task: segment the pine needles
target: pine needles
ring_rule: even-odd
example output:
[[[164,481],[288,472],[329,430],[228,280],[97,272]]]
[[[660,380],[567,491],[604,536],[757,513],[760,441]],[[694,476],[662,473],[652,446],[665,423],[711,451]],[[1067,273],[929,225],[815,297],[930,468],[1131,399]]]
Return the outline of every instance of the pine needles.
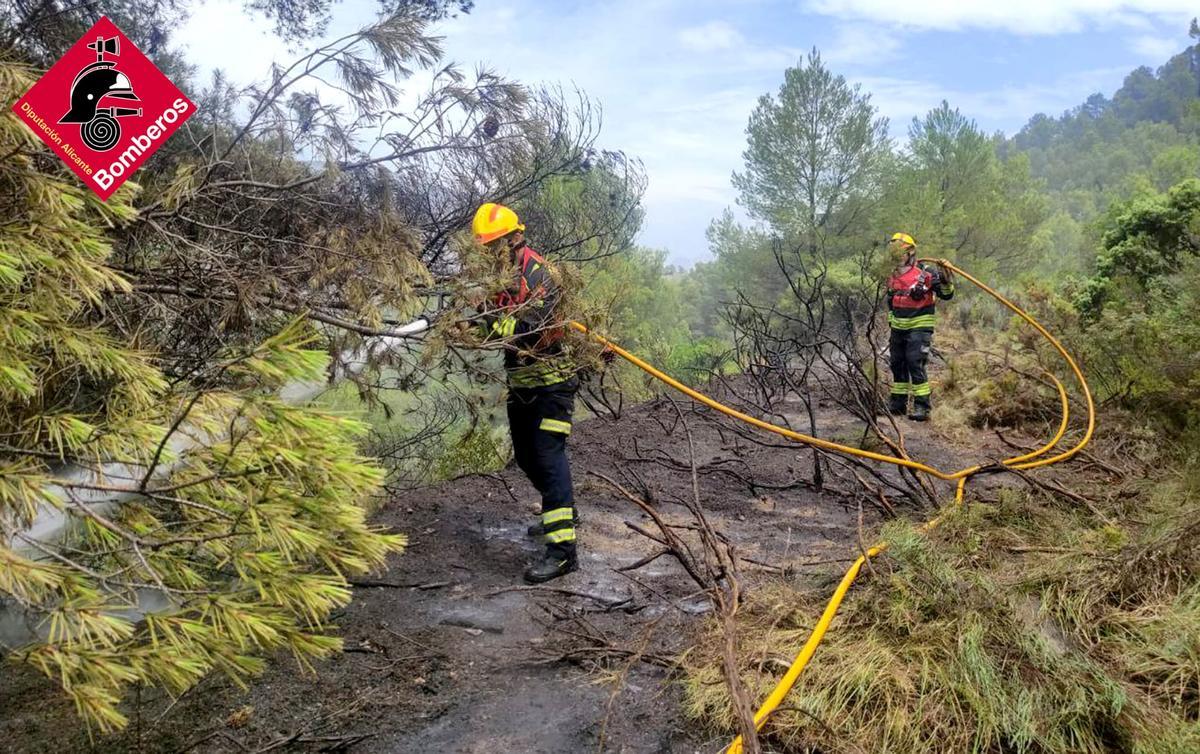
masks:
[[[367,524],[364,503],[379,492],[384,471],[358,451],[364,425],[346,418],[288,404],[278,397],[284,384],[323,380],[329,361],[311,325],[297,318],[255,345],[230,347],[188,380],[170,384],[151,357],[103,327],[107,296],[129,286],[108,264],[107,227],[134,218],[129,187],[103,203],[62,174],[12,112],[0,113],[0,152],[7,155],[0,179],[0,279],[0,608],[25,615],[33,637],[10,649],[8,659],[28,663],[62,686],[88,726],[107,732],[125,726],[121,697],[136,683],[182,693],[210,672],[220,671],[240,682],[263,669],[265,656],[286,648],[302,667],[341,648],[339,639],[326,635],[330,613],[351,599],[347,577],[379,566],[406,541]],[[30,70],[0,63],[0,95],[11,100],[33,82]],[[39,537],[33,523],[56,517],[68,523],[64,537]]]

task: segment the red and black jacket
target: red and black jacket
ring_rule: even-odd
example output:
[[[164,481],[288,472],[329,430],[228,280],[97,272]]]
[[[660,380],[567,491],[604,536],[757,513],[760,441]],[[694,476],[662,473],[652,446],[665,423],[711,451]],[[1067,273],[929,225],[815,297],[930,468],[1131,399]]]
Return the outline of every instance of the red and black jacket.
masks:
[[[514,252],[517,271],[513,286],[497,295],[493,302],[493,317],[510,318],[511,342],[505,352],[505,367],[510,385],[517,387],[536,387],[552,385],[568,380],[574,374],[566,358],[562,341],[565,329],[554,317],[561,297],[561,289],[549,273],[546,260],[528,246],[523,246]]]
[[[896,330],[933,330],[936,324],[935,303],[937,299],[950,300],[954,294],[954,283],[944,280],[936,267],[920,263],[896,270],[889,280],[887,295],[889,325]]]

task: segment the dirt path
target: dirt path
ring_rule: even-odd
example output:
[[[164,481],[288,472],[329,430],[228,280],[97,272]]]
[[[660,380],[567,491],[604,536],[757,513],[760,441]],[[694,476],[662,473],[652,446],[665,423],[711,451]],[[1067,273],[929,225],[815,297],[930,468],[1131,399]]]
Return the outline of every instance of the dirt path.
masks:
[[[659,511],[680,521],[687,513],[679,501],[691,491],[686,437],[674,405],[662,401],[632,408],[618,421],[596,419],[578,424],[571,449],[583,519],[581,571],[547,585],[583,596],[520,587],[520,573],[538,547],[523,534],[536,512],[535,493],[514,467],[495,475],[469,477],[395,498],[378,514],[379,522],[410,534],[410,547],[379,580],[395,585],[357,587],[354,602],[335,617],[347,652],[319,665],[319,675],[301,674],[289,658],[280,658],[246,692],[221,679],[209,679],[174,704],[157,691],[147,691],[128,733],[89,744],[64,703],[32,672],[8,669],[0,689],[1,731],[11,752],[139,751],[158,752],[352,751],[356,752],[714,752],[727,741],[690,727],[679,711],[678,691],[665,668],[646,662],[611,660],[598,673],[586,641],[565,632],[605,636],[611,648],[657,659],[686,647],[688,631],[709,608],[673,560],[662,558],[625,576],[615,570],[655,552],[656,545],[627,526],[650,524],[642,514],[593,475],[601,473],[650,492]],[[786,566],[794,573],[839,572],[856,539],[858,509],[840,495],[815,492],[800,483],[810,475],[811,453],[800,446],[756,446],[721,424],[701,421],[690,404],[680,404],[692,430],[702,474],[702,499],[714,526],[738,544],[747,580]],[[950,468],[967,453],[948,453],[927,429],[916,429],[909,440],[912,454]],[[857,431],[851,418],[827,408],[821,435],[844,439]]]

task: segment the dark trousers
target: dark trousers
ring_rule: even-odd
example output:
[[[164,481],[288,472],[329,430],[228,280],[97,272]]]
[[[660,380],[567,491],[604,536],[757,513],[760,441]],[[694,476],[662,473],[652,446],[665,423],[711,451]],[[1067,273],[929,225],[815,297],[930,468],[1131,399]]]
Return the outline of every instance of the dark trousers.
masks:
[[[901,330],[892,328],[890,336],[889,346],[890,352],[890,362],[893,378],[891,390],[891,399],[894,405],[907,401],[907,396],[911,394],[915,404],[929,408],[931,401],[931,387],[928,381],[927,368],[933,332],[927,329]]]
[[[507,410],[511,436],[516,462],[542,497],[542,521],[548,550],[553,557],[571,557],[575,556],[574,499],[569,461],[566,450],[578,381],[573,378],[555,385],[529,388],[510,388],[507,401]]]

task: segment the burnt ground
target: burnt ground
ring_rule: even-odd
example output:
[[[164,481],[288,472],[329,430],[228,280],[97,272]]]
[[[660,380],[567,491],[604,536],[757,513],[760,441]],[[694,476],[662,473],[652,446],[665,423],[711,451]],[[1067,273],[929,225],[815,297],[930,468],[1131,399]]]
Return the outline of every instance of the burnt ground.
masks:
[[[317,674],[303,673],[289,657],[280,657],[246,690],[213,676],[174,702],[152,688],[127,707],[133,721],[126,733],[89,742],[68,703],[42,678],[26,668],[9,666],[0,680],[0,732],[7,752],[185,752],[352,751],[356,754],[414,752],[717,752],[728,741],[724,735],[693,728],[679,710],[679,691],[664,663],[681,650],[710,607],[678,565],[666,556],[627,574],[616,572],[659,549],[627,524],[654,529],[648,517],[594,475],[600,473],[651,496],[656,509],[673,522],[691,520],[681,501],[692,493],[688,440],[674,403],[664,400],[629,408],[619,420],[593,419],[577,424],[570,446],[581,513],[581,571],[547,585],[578,594],[522,588],[520,573],[539,548],[523,531],[535,519],[536,495],[516,467],[405,493],[389,501],[376,515],[379,523],[410,534],[410,547],[373,580],[391,585],[356,587],[354,601],[334,617],[347,651],[317,665]],[[702,501],[713,526],[738,545],[743,581],[750,587],[765,577],[811,580],[813,573],[839,575],[857,547],[859,509],[843,479],[828,482],[843,493],[810,489],[811,451],[770,435],[753,433],[688,402],[677,402],[695,443]],[[1009,455],[992,434],[977,433],[974,449],[953,449],[935,426],[904,423],[911,455],[946,469]],[[853,418],[826,405],[818,433],[840,441],[854,440],[862,428]],[[880,514],[870,506],[864,512],[868,540]],[[602,638],[606,654],[579,634]],[[910,507],[900,515],[926,516]]]

